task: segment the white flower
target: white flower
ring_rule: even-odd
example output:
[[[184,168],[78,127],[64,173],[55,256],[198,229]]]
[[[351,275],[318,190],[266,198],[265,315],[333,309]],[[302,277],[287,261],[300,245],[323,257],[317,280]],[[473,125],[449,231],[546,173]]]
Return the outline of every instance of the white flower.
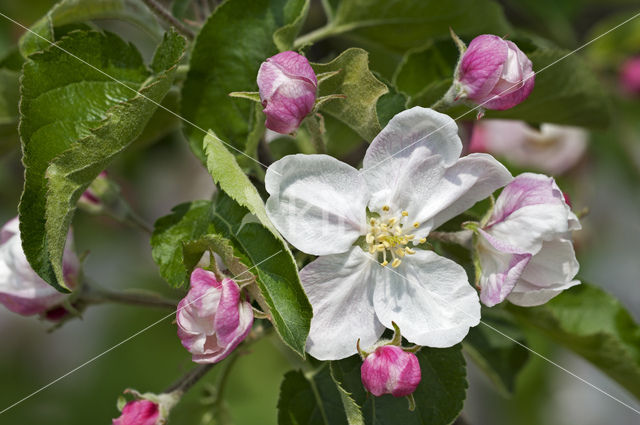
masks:
[[[554,175],[561,174],[567,171],[577,164],[584,155],[588,142],[589,133],[580,127],[563,126],[552,124],[541,124],[538,130],[521,121],[505,120],[482,120],[474,124],[470,147],[471,152],[486,152],[504,159],[520,167],[536,169]]]
[[[394,321],[410,342],[431,347],[449,347],[461,341],[470,327],[479,324],[480,306],[476,291],[470,286],[464,269],[453,261],[415,246],[424,243],[430,231],[467,209],[513,179],[508,171],[488,154],[475,154],[459,159],[462,147],[454,121],[448,116],[429,109],[416,107],[396,115],[368,147],[361,171],[326,155],[290,155],[272,164],[267,171],[266,186],[268,192],[267,211],[274,224],[288,241],[303,252],[321,256],[300,271],[301,279],[314,311],[307,347],[309,353],[319,359],[340,359],[356,353],[356,343],[359,338],[363,346],[371,346]]]
[[[533,306],[545,303],[566,289],[581,283],[574,279],[579,269],[571,238],[571,231],[580,229],[579,220],[571,211],[553,178],[541,174],[525,173],[518,176],[502,191],[486,224],[478,232],[477,254],[481,267],[480,285],[481,289],[481,301],[489,307],[506,300],[521,306]]]

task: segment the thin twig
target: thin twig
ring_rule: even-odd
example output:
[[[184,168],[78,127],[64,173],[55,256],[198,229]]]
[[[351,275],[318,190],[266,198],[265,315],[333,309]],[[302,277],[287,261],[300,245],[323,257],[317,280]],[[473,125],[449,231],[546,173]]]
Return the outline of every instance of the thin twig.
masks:
[[[88,304],[99,304],[109,302],[132,305],[173,309],[177,309],[178,301],[173,299],[165,298],[159,295],[151,294],[128,292],[119,292],[108,290],[92,285],[85,284],[80,299]]]
[[[166,393],[170,393],[175,391],[179,391],[184,394],[204,376],[208,372],[217,364],[214,363],[210,364],[203,364],[196,367],[188,372],[179,379],[163,392]]]
[[[142,0],[150,9],[154,13],[161,19],[172,25],[175,29],[191,41],[195,38],[195,34],[180,21],[176,18],[163,6],[155,0]]]

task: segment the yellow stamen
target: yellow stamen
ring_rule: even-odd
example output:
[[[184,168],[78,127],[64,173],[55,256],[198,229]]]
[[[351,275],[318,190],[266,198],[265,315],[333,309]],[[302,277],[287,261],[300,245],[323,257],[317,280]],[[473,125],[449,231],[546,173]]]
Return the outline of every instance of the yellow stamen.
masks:
[[[419,223],[418,222],[414,222],[413,225],[414,228],[418,228],[419,227]]]
[[[409,211],[404,210],[406,211],[402,211],[402,213],[401,213],[403,217],[407,217],[409,215],[408,212]]]
[[[393,268],[397,268],[401,263],[401,260],[397,258],[395,258],[392,263],[393,264],[391,264]]]

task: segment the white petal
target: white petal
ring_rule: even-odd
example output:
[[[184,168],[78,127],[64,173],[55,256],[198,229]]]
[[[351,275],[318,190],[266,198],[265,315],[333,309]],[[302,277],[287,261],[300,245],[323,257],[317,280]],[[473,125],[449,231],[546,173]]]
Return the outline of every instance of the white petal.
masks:
[[[372,297],[374,285],[371,269],[378,264],[359,247],[354,247],[347,253],[320,257],[305,267],[300,272],[300,277],[306,293],[312,305],[314,314],[307,344],[307,352],[319,360],[334,360],[347,357],[357,352],[356,345],[359,338],[362,347],[373,345],[384,331],[384,327],[375,316]]]
[[[512,181],[512,177],[507,169],[490,155],[484,154],[471,154],[458,160],[453,166],[449,167],[437,186],[432,189],[429,199],[424,201],[421,215],[415,219],[420,222],[430,219],[432,228],[436,228],[450,219],[462,213],[479,201],[485,199],[495,191]]]
[[[377,281],[374,296],[375,313],[382,324],[391,329],[393,321],[398,325],[403,336],[412,343],[433,347],[449,347],[461,341],[468,332],[469,328],[478,324],[480,319],[480,305],[477,293],[469,284],[465,270],[454,262],[430,251],[418,250],[415,255],[406,256],[400,266],[395,269],[377,265],[374,269]]]
[[[504,189],[498,198],[488,225],[490,233],[497,238],[517,248],[522,252],[528,252],[534,254],[538,252],[544,240],[550,240],[567,233],[570,228],[579,227],[579,223],[566,203],[562,193],[552,178],[544,175],[531,173],[523,173],[515,178],[513,182]]]
[[[495,238],[485,231],[479,230],[477,251],[481,266],[482,272],[479,283],[481,289],[480,298],[483,304],[491,307],[503,301],[513,289],[523,272],[532,257],[530,253],[523,253]]]
[[[398,114],[391,119],[387,125],[376,137],[368,148],[363,161],[363,172],[372,193],[393,185],[397,182],[412,154],[417,149],[422,148],[424,157],[440,155],[446,167],[455,162],[459,157],[462,145],[457,133],[457,126],[454,120],[447,115],[439,113],[431,109],[415,107]]]
[[[538,254],[534,255],[524,271],[508,299],[512,303],[523,306],[533,306],[543,304],[564,290],[581,282],[572,279],[578,274],[579,267],[571,240],[557,239],[550,241],[544,242]]]
[[[305,155],[300,154],[287,156],[271,165],[267,171],[265,183],[270,196],[266,203],[267,213],[277,229],[292,245],[304,252],[316,255],[328,255],[347,251],[359,236],[366,233],[366,207],[369,196],[366,184],[359,171],[350,166],[327,155]]]

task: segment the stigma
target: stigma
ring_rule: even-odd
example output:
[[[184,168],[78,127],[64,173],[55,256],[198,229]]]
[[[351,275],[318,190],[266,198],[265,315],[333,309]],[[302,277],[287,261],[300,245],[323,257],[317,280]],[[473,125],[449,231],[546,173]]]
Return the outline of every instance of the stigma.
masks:
[[[409,213],[401,210],[400,214],[392,214],[390,206],[384,205],[381,210],[380,217],[373,217],[369,219],[369,231],[366,235],[366,241],[369,253],[376,256],[382,266],[386,266],[390,263],[393,268],[397,268],[402,263],[402,259],[407,255],[412,255],[416,253],[408,244],[414,245],[426,242],[425,238],[415,241],[415,235],[409,233],[418,228],[420,224],[409,220]]]

